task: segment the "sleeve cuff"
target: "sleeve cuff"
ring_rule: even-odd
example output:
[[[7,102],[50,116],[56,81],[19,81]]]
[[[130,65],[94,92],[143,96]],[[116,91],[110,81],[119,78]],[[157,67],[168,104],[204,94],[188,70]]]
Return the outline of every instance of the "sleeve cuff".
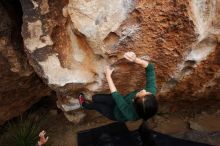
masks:
[[[113,95],[118,94],[118,91],[115,91],[111,93]]]
[[[118,96],[120,96],[120,95],[118,91],[115,91],[111,93],[114,99],[115,98]]]
[[[147,65],[148,66],[144,68],[147,70],[153,67],[153,65],[154,64],[150,63]]]

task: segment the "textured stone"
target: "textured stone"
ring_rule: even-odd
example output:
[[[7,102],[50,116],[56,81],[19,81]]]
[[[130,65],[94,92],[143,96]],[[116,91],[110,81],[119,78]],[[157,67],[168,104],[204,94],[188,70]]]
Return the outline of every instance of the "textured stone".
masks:
[[[190,121],[190,128],[198,131],[214,132],[219,132],[220,130],[220,124],[219,126],[220,120],[220,116],[218,115],[200,115],[198,116],[194,119]]]
[[[22,0],[23,17],[22,34],[24,40],[26,52],[29,60],[36,73],[55,91],[64,98],[58,97],[58,104],[69,104],[65,96],[71,96],[75,98],[79,92],[85,92],[89,95],[99,92],[109,92],[108,86],[104,74],[104,65],[109,64],[114,65],[116,69],[112,76],[118,90],[124,94],[135,89],[143,88],[145,78],[144,73],[144,69],[123,59],[123,54],[127,51],[133,51],[140,57],[150,59],[155,65],[157,77],[158,95],[161,101],[166,101],[178,103],[175,108],[181,107],[181,101],[196,102],[202,105],[208,100],[216,101],[220,100],[219,84],[220,74],[220,54],[219,50],[220,44],[219,18],[220,4],[219,0],[187,0],[181,0],[177,1],[171,0],[143,0],[139,1],[125,0],[117,0],[105,1],[101,0],[87,1],[68,0],[58,1],[36,0]]]
[[[86,115],[84,112],[80,111],[76,112],[70,113],[64,113],[65,117],[70,121],[76,124],[80,124],[78,123],[82,122]]]
[[[53,109],[49,111],[49,114],[53,116],[57,116],[58,115],[58,111],[55,109]]]
[[[51,91],[41,80],[36,74],[28,62],[27,55],[24,53],[23,42],[20,32],[21,32],[21,27],[22,15],[21,6],[19,1],[5,0],[0,1],[0,20],[1,18],[0,25],[0,125],[12,118],[20,115],[43,97],[49,95]]]
[[[157,126],[153,129],[162,133],[171,134],[177,134],[184,133],[189,130],[188,127],[187,122],[180,118],[174,117],[169,117],[169,119],[163,118],[158,119],[158,117],[156,118],[157,124],[156,124]]]

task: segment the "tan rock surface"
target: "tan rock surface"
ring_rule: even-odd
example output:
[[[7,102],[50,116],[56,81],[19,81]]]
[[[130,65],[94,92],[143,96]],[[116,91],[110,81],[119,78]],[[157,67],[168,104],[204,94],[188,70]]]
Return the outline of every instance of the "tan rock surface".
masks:
[[[150,58],[155,65],[157,77],[158,95],[161,101],[200,101],[201,105],[207,100],[215,100],[219,101],[220,97],[219,91],[220,65],[219,38],[220,32],[219,21],[220,1],[216,0],[211,1],[207,0],[202,1],[198,0],[181,0],[177,1],[169,0],[148,0],[144,1],[118,0],[105,1],[101,0],[89,1],[66,0],[62,1],[32,0],[21,0],[24,15],[23,19],[22,34],[26,51],[28,55],[29,60],[35,71],[48,85],[60,95],[67,95],[75,98],[77,94],[82,91],[89,95],[99,92],[109,92],[107,83],[104,77],[104,65],[109,64],[114,65],[116,69],[113,78],[119,91],[124,94],[135,89],[142,88],[145,80],[144,71],[141,67],[128,62],[121,56],[127,51],[134,51],[139,57]],[[59,104],[68,103],[68,99],[58,97]]]
[[[220,115],[200,115],[198,116],[194,119],[190,121],[190,128],[191,128],[198,131],[214,132],[220,132]]]
[[[171,116],[167,119],[163,117],[158,116],[155,118],[156,124],[157,126],[153,129],[155,130],[162,133],[171,134],[184,133],[188,131],[188,126],[187,122],[180,118],[174,117]]]
[[[125,94],[132,90],[142,88],[145,83],[144,71],[141,67],[128,62],[123,58],[123,54],[127,51],[134,51],[139,57],[146,58],[150,58],[155,65],[157,77],[158,95],[161,101],[175,103],[174,108],[177,112],[182,102],[195,103],[202,106],[208,102],[215,101],[215,105],[219,105],[220,95],[220,42],[220,28],[219,24],[220,10],[220,0],[181,0],[177,1],[171,0],[142,0],[138,1],[130,0],[99,0],[89,1],[65,0],[61,1],[35,0],[21,0],[23,15],[23,24],[19,19],[22,13],[15,15],[16,10],[11,7],[4,0],[0,8],[1,18],[0,52],[1,66],[1,108],[8,108],[7,116],[3,114],[2,119],[8,119],[30,107],[32,103],[38,101],[40,97],[48,94],[49,88],[45,87],[34,73],[35,71],[50,88],[56,91],[59,96],[57,102],[60,107],[65,104],[71,106],[71,101],[80,92],[85,92],[88,97],[97,92],[109,92],[108,86],[105,79],[104,72],[104,66],[111,63],[116,69],[113,78],[119,91]],[[17,105],[23,105],[20,111],[14,110]],[[29,99],[20,98],[24,96]],[[22,32],[22,37],[18,35]],[[22,31],[20,27],[22,23]],[[22,38],[24,43],[23,47]]]

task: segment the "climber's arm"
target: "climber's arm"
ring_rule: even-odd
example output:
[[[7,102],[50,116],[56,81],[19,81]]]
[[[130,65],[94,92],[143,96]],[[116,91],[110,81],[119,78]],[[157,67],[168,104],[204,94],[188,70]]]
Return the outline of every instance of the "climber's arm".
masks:
[[[116,91],[117,91],[117,90],[113,81],[111,75],[114,70],[115,69],[111,69],[110,66],[107,66],[105,70],[106,77],[111,93],[112,93]]]
[[[142,67],[147,68],[147,67],[149,63],[149,62],[136,57],[135,61],[134,62],[141,65]]]
[[[141,66],[145,68],[146,78],[146,85],[145,90],[152,93],[154,95],[156,95],[156,76],[154,68],[154,65],[153,64],[148,62],[148,61],[143,60],[135,56],[137,55],[133,52],[126,52],[124,55],[124,57],[128,60],[132,62],[134,62],[141,65]]]
[[[152,93],[154,95],[156,95],[156,76],[154,68],[154,65],[151,63],[150,63],[147,61],[137,58],[135,59],[135,63],[139,64],[143,67],[145,68],[146,80],[146,85],[145,90]]]

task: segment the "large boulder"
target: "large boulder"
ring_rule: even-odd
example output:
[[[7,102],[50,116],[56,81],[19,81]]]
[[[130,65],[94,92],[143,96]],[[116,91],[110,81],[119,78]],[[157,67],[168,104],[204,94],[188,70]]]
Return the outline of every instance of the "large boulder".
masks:
[[[142,88],[145,82],[144,70],[140,66],[130,63],[123,58],[123,54],[127,51],[134,51],[139,57],[150,59],[155,65],[157,77],[158,96],[161,101],[187,101],[190,103],[196,101],[200,104],[204,103],[208,100],[215,101],[220,99],[219,85],[220,75],[220,22],[220,0],[177,0],[141,0],[137,1],[133,0],[69,0],[55,1],[41,0],[21,0],[23,12],[23,17],[22,34],[27,55],[30,62],[35,71],[51,89],[55,90],[58,94],[58,105],[65,111],[64,105],[72,105],[69,101],[76,97],[79,92],[85,92],[89,96],[98,92],[109,92],[108,86],[104,74],[104,66],[111,63],[116,69],[113,78],[119,91],[124,94],[135,89]],[[180,106],[181,102],[177,102],[176,107]]]

